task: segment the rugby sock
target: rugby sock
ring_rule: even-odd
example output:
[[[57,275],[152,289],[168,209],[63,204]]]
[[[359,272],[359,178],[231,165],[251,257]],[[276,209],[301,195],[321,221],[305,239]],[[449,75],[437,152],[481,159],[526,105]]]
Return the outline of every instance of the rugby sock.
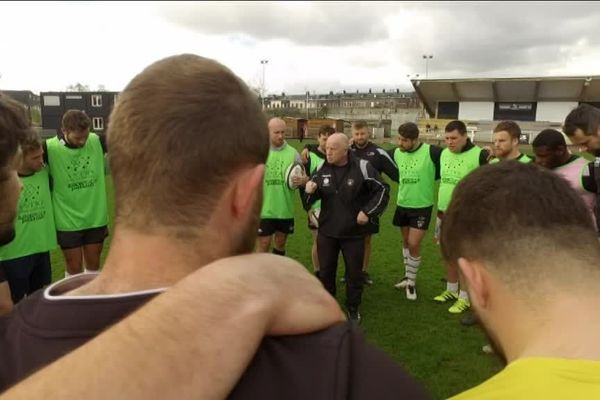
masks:
[[[421,261],[421,257],[413,257],[409,255],[408,260],[406,266],[406,277],[408,280],[409,284],[414,286],[416,281],[418,269],[420,265]]]
[[[462,299],[469,301],[468,293],[466,291],[462,290],[460,290],[459,294],[459,298]]]
[[[275,248],[273,248],[272,253],[277,255],[284,256],[285,256],[286,253],[285,250],[279,250]]]
[[[404,246],[402,250],[403,256],[403,260],[405,269],[408,263],[408,258],[410,254],[409,251],[409,249],[405,247]]]
[[[436,217],[436,222],[434,236],[436,243],[439,244],[440,240],[441,230],[442,220],[440,217]]]
[[[454,293],[457,293],[459,290],[459,286],[458,282],[453,283],[447,282],[447,289],[445,289]]]

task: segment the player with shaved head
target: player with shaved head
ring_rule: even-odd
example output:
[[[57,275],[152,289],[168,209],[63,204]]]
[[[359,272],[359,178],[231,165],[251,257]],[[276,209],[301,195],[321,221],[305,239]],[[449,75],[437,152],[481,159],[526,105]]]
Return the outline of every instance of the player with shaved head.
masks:
[[[273,247],[272,252],[282,256],[286,254],[285,248],[288,235],[294,233],[294,191],[287,186],[285,174],[287,167],[294,163],[302,163],[299,153],[285,141],[286,126],[285,121],[279,118],[272,118],[268,123],[270,146],[263,183],[263,202],[258,230],[257,251],[262,252],[268,252],[273,240]],[[294,177],[295,184],[303,185],[308,178]]]

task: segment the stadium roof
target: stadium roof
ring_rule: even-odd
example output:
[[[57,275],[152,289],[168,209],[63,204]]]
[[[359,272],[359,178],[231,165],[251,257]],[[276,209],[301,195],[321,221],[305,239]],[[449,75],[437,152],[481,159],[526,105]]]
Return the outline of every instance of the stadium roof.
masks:
[[[600,76],[546,77],[512,78],[485,78],[463,79],[417,79],[411,80],[414,89],[430,115],[434,115],[438,101],[478,101],[511,102],[561,101],[594,102],[600,102]]]

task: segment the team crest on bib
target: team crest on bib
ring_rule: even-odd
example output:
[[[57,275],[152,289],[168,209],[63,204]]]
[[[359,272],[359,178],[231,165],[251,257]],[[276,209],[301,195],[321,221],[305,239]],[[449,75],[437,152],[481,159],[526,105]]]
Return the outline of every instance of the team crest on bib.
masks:
[[[417,226],[420,230],[421,227],[422,229],[425,224],[425,218],[423,217],[418,217],[417,222]]]

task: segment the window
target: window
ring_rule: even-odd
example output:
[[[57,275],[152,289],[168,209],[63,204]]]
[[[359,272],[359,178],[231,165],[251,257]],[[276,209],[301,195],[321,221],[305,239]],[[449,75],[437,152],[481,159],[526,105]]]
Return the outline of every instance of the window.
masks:
[[[101,107],[102,105],[102,97],[103,96],[95,94],[97,95],[92,95],[91,98],[92,107]]]
[[[60,99],[58,95],[45,95],[44,97],[43,95],[43,100],[44,106],[60,106]]]
[[[82,96],[80,95],[66,95],[65,98],[71,100],[81,100],[82,98]]]
[[[103,130],[104,128],[103,118],[101,117],[93,117],[92,120],[92,125],[94,130]]]

